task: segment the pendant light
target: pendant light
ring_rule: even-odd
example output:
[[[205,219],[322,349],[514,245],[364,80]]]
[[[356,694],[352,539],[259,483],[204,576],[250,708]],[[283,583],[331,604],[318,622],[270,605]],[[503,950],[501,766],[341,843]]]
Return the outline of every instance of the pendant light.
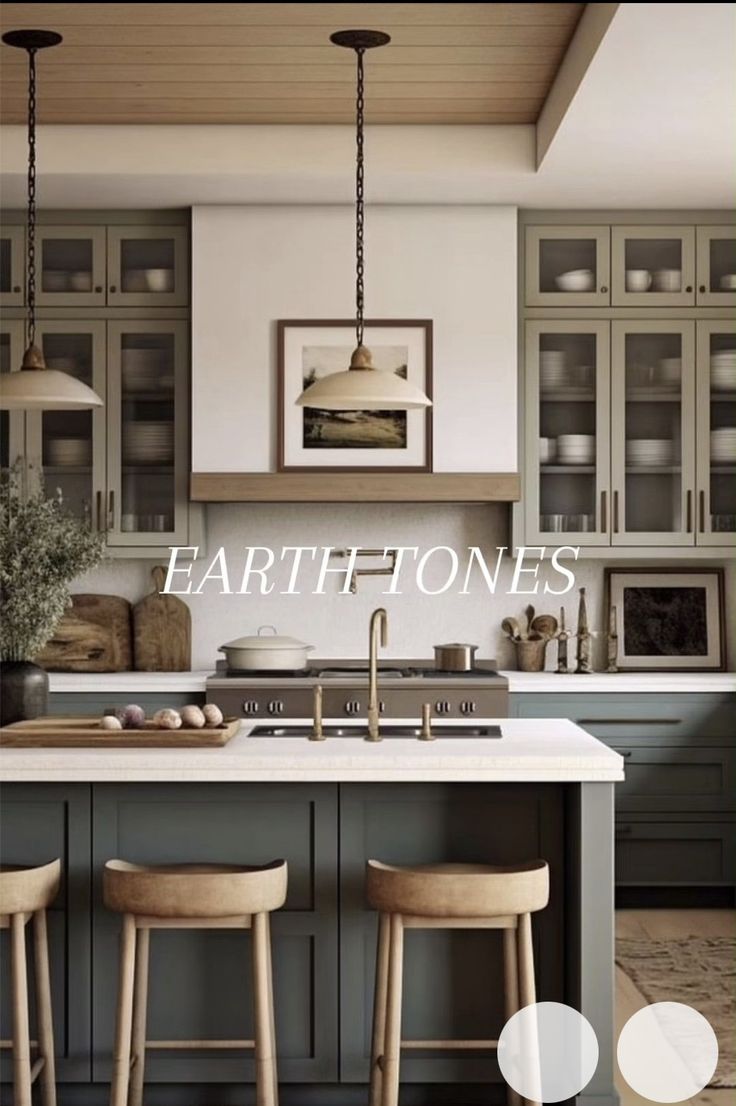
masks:
[[[345,30],[330,35],[333,44],[355,50],[357,65],[356,132],[356,301],[356,347],[352,354],[349,369],[324,376],[308,387],[296,401],[297,405],[325,410],[406,410],[431,406],[431,401],[418,387],[394,373],[374,368],[370,350],[363,345],[364,325],[364,74],[363,59],[366,50],[385,45],[390,41],[390,36],[380,31],[362,30]]]
[[[0,409],[13,410],[72,410],[102,407],[102,400],[91,388],[71,375],[46,368],[43,351],[35,343],[35,301],[36,279],[35,256],[36,202],[36,73],[35,59],[37,51],[60,43],[63,37],[56,32],[41,30],[15,30],[2,35],[2,40],[5,44],[27,51],[29,63],[28,115],[28,172],[26,277],[27,285],[27,345],[20,370],[3,374],[0,378]]]

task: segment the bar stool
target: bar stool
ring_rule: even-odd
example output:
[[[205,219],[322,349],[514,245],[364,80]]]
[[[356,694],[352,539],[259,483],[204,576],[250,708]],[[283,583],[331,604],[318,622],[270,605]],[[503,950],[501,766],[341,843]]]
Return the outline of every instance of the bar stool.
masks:
[[[503,930],[504,1000],[506,1020],[523,1007],[536,1002],[531,924],[531,913],[545,908],[549,897],[549,872],[547,862],[538,859],[522,865],[505,867],[476,864],[441,864],[399,868],[369,859],[366,870],[368,903],[379,912],[379,925],[374,1002],[370,1086],[370,1106],[398,1106],[401,1049],[497,1049],[498,1040],[402,1040],[401,1035],[403,949],[404,929],[482,928]],[[522,1099],[509,1087],[507,1094],[508,1106],[517,1106]]]
[[[13,1050],[14,1106],[31,1106],[33,1084],[39,1074],[43,1106],[56,1106],[55,1070],[46,913],[46,909],[53,901],[60,889],[61,861],[57,859],[43,866],[31,868],[8,866],[0,869],[0,929],[10,929],[12,1010],[13,1038],[0,1044]],[[38,1040],[30,1040],[25,928],[31,917],[33,922],[37,1030]],[[38,1058],[31,1064],[31,1048],[38,1048]]]
[[[287,863],[282,859],[261,867],[204,865],[140,866],[117,859],[106,862],[103,875],[103,894],[106,907],[123,915],[119,976],[119,986],[110,1106],[142,1106],[146,1049],[255,1049],[257,1106],[277,1106],[278,1097],[269,914],[284,904],[287,887]],[[252,929],[254,1040],[146,1040],[146,1018],[150,930],[167,928],[216,929]]]

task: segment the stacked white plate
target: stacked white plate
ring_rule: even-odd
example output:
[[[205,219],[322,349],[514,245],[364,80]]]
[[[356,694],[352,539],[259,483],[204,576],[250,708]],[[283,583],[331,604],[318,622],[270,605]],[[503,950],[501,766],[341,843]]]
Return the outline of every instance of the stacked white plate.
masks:
[[[711,384],[714,391],[736,391],[736,349],[727,349],[713,353],[711,357]]]
[[[174,426],[172,422],[154,421],[127,423],[124,428],[123,459],[128,464],[165,464],[172,462],[174,445]]]
[[[46,447],[46,455],[48,464],[61,467],[66,466],[79,466],[88,465],[91,461],[91,440],[87,438],[55,438],[48,441]]]
[[[171,387],[173,380],[171,373],[166,374],[167,362],[167,356],[166,351],[161,349],[130,348],[123,349],[121,357],[123,390],[127,392],[134,391],[152,391],[160,388]]]
[[[595,460],[595,436],[589,435],[568,434],[557,436],[557,460],[560,464],[581,465],[593,464]]]
[[[736,461],[736,427],[731,427],[713,430],[710,437],[711,443],[711,461],[718,463],[728,463]]]
[[[653,272],[652,290],[658,292],[676,293],[682,291],[682,271],[679,269],[662,269]]]
[[[570,373],[566,363],[566,356],[563,351],[553,350],[541,350],[540,355],[540,383],[542,390],[548,390],[566,387],[570,382]]]
[[[670,439],[631,439],[626,441],[626,461],[629,466],[663,466],[672,464],[674,455],[674,442]]]

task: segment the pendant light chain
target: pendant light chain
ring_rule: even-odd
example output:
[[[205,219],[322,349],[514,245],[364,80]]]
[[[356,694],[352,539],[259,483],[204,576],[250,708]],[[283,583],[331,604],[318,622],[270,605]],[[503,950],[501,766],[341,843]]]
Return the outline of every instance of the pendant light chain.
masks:
[[[27,340],[29,347],[35,344],[35,298],[36,282],[35,249],[36,197],[36,69],[35,62],[36,50],[31,47],[28,51],[29,61],[28,127],[27,240],[27,269],[28,331]]]
[[[363,66],[364,48],[356,48],[357,66],[356,133],[356,340],[356,346],[362,346],[364,327],[364,154],[364,70]]]

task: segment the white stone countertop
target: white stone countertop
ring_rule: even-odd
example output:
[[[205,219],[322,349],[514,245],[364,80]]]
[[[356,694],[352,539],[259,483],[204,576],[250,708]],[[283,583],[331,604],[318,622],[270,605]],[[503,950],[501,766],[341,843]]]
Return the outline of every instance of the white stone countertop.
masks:
[[[378,744],[355,738],[333,738],[317,744],[304,737],[249,737],[256,723],[243,721],[239,732],[226,746],[215,748],[32,748],[4,747],[0,749],[0,782],[503,782],[615,782],[623,779],[623,758],[569,720],[556,719],[468,720],[469,726],[485,723],[501,725],[502,738],[441,738],[429,743],[409,738],[386,738]],[[279,720],[278,724],[310,724],[310,719]],[[381,725],[388,726],[399,720],[386,719]],[[344,720],[334,720],[331,724],[344,725]]]
[[[736,691],[736,672],[716,673],[630,673],[577,675],[573,674],[559,675],[553,672],[530,673],[504,670],[501,674],[508,678],[511,692],[575,693],[622,692],[654,693],[661,692],[723,692]],[[50,689],[51,693],[200,693],[204,693],[206,679],[214,670],[197,670],[180,672],[49,673]]]

